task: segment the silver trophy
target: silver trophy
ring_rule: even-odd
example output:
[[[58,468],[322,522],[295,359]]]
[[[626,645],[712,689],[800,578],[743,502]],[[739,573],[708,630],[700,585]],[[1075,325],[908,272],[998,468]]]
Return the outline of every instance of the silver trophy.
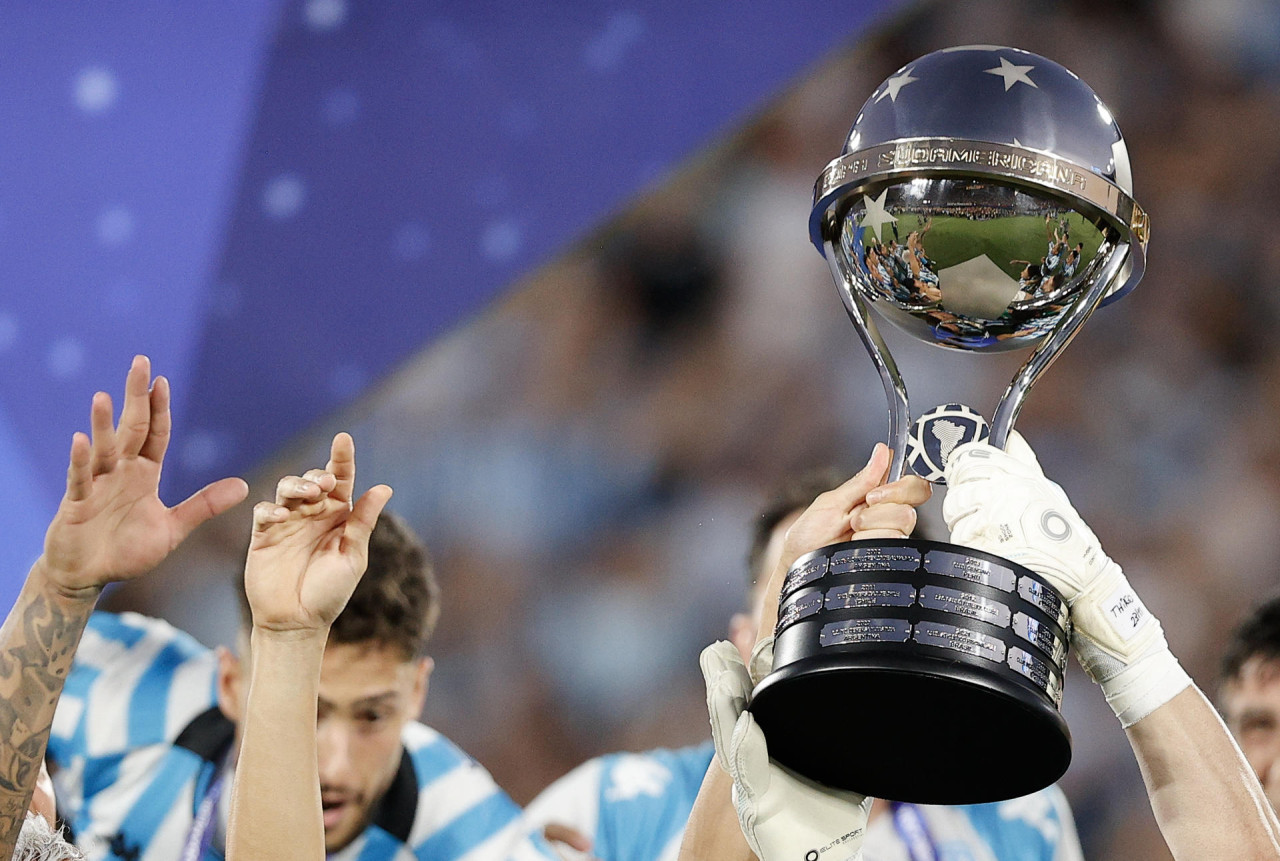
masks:
[[[1149,220],[1133,198],[1126,146],[1112,115],[1093,91],[1070,71],[1041,56],[1005,47],[965,46],[928,54],[889,77],[864,104],[839,155],[816,181],[810,236],[828,261],[847,312],[881,376],[889,403],[889,441],[896,453],[891,479],[899,477],[904,463],[936,482],[952,449],[989,432],[979,412],[961,404],[943,405],[912,422],[907,389],[870,309],[919,339],[956,351],[1031,350],[996,406],[989,429],[991,443],[1003,447],[1029,389],[1097,308],[1136,287],[1144,269]],[[1070,733],[1059,712],[1070,629],[1065,602],[1050,584],[1028,569],[996,556],[937,541],[855,541],[820,549],[796,561],[781,592],[773,671],[756,689],[751,707],[778,761],[820,782],[894,800],[952,804],[998,800],[1034,792],[1059,778],[1070,762]]]

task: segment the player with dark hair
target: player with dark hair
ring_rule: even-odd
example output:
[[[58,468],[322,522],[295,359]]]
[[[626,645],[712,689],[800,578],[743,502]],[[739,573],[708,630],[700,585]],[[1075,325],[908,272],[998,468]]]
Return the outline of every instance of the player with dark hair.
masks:
[[[424,549],[403,523],[384,512],[369,540],[369,567],[346,608],[333,620],[319,662],[318,699],[307,708],[315,727],[324,851],[340,861],[387,861],[410,854],[422,859],[504,858],[519,844],[518,809],[479,765],[435,731],[417,722],[433,663],[424,650],[438,611],[435,581]],[[246,609],[237,655],[225,649],[215,653],[161,621],[132,614],[98,614],[90,621],[54,725],[49,754],[61,769],[55,779],[77,838],[91,861],[206,861],[223,857],[241,720],[253,685],[254,649],[252,618]],[[355,459],[351,438],[343,433],[334,438],[329,471]],[[315,484],[310,475],[282,480],[281,494],[308,493]]]
[[[349,437],[338,436],[327,467],[280,480],[274,501],[257,504],[243,582],[251,646],[246,698],[239,705],[240,746],[227,831],[227,861],[322,861],[328,844],[348,831],[334,827],[331,801],[376,785],[376,774],[355,761],[388,761],[371,749],[356,757],[362,742],[379,747],[378,735],[398,740],[405,727],[370,728],[354,738],[333,727],[339,712],[352,710],[352,703],[334,702],[333,651],[355,647],[376,654],[379,645],[396,650],[392,661],[419,660],[431,622],[422,605],[433,593],[423,549],[406,527],[383,511],[392,489],[380,484],[354,497],[355,460]],[[359,858],[485,858],[532,861],[551,857],[544,843],[524,839],[513,818],[510,802],[493,794],[491,785],[455,768],[451,749],[420,742],[424,727],[404,734],[412,753],[400,758],[394,784],[384,792],[376,828],[394,828],[398,818],[413,829],[412,851],[375,832],[367,836]],[[393,802],[400,812],[386,813],[389,796],[414,786],[416,774],[420,793],[418,805]],[[395,698],[379,695],[354,709],[383,707]],[[337,687],[337,693],[361,693],[354,677]],[[499,831],[476,831],[477,822],[500,820]],[[334,756],[335,744],[347,749],[346,756]],[[378,576],[386,571],[403,572],[408,576]],[[316,781],[316,756],[321,761],[320,780]],[[349,823],[358,808],[342,815]]]
[[[1220,667],[1218,703],[1224,718],[1249,764],[1257,775],[1273,807],[1280,807],[1280,597],[1265,603],[1244,620],[1233,633]]]
[[[330,645],[375,644],[395,650],[406,661],[425,657],[427,644],[439,616],[439,588],[432,563],[424,546],[401,517],[389,511],[381,515],[369,541],[367,569],[373,573],[362,580],[330,627],[329,640]],[[252,626],[252,614],[243,577],[237,577],[236,582],[241,614],[241,634],[248,634]]]

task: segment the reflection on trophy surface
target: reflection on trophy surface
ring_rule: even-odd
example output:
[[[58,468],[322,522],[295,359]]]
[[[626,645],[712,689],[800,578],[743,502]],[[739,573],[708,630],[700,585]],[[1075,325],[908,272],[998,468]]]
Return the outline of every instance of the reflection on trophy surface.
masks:
[[[811,238],[827,259],[848,315],[881,376],[889,404],[889,442],[897,454],[890,478],[898,478],[905,462],[928,480],[941,482],[947,457],[960,444],[987,436],[987,422],[971,407],[953,403],[928,411],[912,424],[906,386],[871,311],[918,339],[952,350],[991,352],[1026,349],[1030,354],[997,404],[989,429],[992,445],[1003,446],[1030,387],[1096,308],[1129,292],[1143,275],[1148,228],[1146,215],[1133,199],[1127,149],[1111,112],[1075,74],[1043,57],[1010,47],[964,46],[927,54],[886,79],[863,105],[839,155],[823,171],[815,186]],[[890,799],[930,803],[972,803],[1013,797],[1039,790],[1061,776],[1070,761],[1070,733],[1060,713],[1069,639],[1068,609],[1058,592],[1039,575],[1007,559],[941,542],[908,539],[834,544],[796,560],[781,593],[772,671],[756,688],[751,707],[768,738],[772,757],[820,782]],[[845,736],[876,740],[855,754],[838,743]]]
[[[942,345],[968,349],[1014,349],[1034,344],[1055,329],[1081,286],[1092,277],[1098,251],[1108,245],[1099,227],[1057,201],[978,179],[920,179],[885,187],[878,197],[855,200],[840,223],[840,250],[864,295],[886,303],[878,308],[897,325]]]

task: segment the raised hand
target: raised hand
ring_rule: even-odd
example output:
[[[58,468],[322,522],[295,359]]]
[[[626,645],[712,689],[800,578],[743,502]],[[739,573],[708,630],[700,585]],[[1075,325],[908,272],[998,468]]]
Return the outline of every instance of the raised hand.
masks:
[[[163,376],[151,381],[150,360],[144,356],[136,356],[128,374],[119,425],[114,425],[111,397],[104,392],[95,393],[91,409],[91,436],[78,432],[72,438],[66,490],[57,513],[47,531],[41,563],[51,583],[69,597],[94,597],[107,582],[131,579],[155,567],[199,524],[237,504],[247,496],[247,485],[240,478],[226,478],[209,485],[170,509],[159,499],[158,486],[171,428],[169,383]]]
[[[885,484],[892,455],[891,450],[883,444],[877,444],[866,466],[843,484],[818,496],[787,531],[779,567],[785,572],[801,555],[830,544],[851,540],[907,537],[914,527],[916,520],[915,507],[930,499],[931,486],[919,476],[908,475],[890,484]]]
[[[345,606],[366,567],[369,536],[392,492],[386,484],[372,487],[353,503],[355,464],[354,444],[349,434],[340,433],[332,440],[330,461],[323,470],[312,470],[301,476],[287,476],[278,483],[275,502],[259,502],[254,509],[253,532],[245,570],[246,589],[255,629],[279,632],[297,631],[308,632],[325,631]]]
[[[1169,650],[1160,622],[1148,611],[1120,568],[1104,551],[1094,534],[1073,507],[1062,488],[1045,477],[1031,447],[1016,432],[1011,434],[1005,451],[982,442],[958,446],[946,463],[948,490],[942,511],[955,543],[1000,555],[1040,573],[1059,591],[1070,607],[1072,645],[1083,667],[1100,686],[1124,727],[1132,726],[1192,683]]]
[[[700,656],[717,759],[734,783],[732,797],[744,838],[761,861],[855,861],[862,857],[859,853],[872,800],[860,794],[828,788],[792,772],[770,759],[765,736],[746,707],[754,683],[734,645],[722,641],[707,647]]]
[[[240,502],[248,492],[244,481],[233,477],[213,483],[172,509],[159,501],[158,484],[170,433],[169,388],[163,376],[151,381],[149,359],[137,355],[127,377],[124,405],[118,426],[114,425],[111,398],[101,391],[94,396],[91,411],[91,437],[79,432],[73,436],[66,492],[45,537],[44,548],[0,630],[0,776],[0,859],[11,857],[40,777],[53,717],[77,647],[101,588],[108,582],[132,578],[153,568],[200,523]],[[43,792],[36,806],[52,807],[52,795]]]
[[[918,476],[910,475],[885,485],[892,456],[891,449],[877,443],[866,466],[843,484],[818,496],[787,531],[780,558],[763,592],[764,597],[756,623],[758,631],[764,634],[773,631],[777,620],[777,600],[788,570],[799,557],[818,548],[845,541],[884,538],[902,538],[909,535],[916,523],[915,507],[930,499],[931,485]]]

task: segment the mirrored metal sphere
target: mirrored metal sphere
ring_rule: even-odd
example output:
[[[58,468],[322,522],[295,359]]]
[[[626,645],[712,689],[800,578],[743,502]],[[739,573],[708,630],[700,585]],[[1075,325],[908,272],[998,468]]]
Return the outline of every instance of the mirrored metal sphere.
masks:
[[[1079,307],[1082,317],[1131,290],[1142,277],[1148,233],[1147,216],[1133,199],[1128,151],[1114,117],[1089,86],[1069,70],[1041,56],[1013,48],[975,44],[936,51],[908,64],[883,82],[861,108],[839,157],[829,163],[816,184],[810,230],[813,243],[831,259],[847,307],[856,295],[915,336],[940,345],[969,350],[1009,350],[1041,344]]]
[[[1116,231],[1098,225],[1057,197],[980,178],[944,179],[916,178],[875,187],[849,199],[836,218],[838,263],[851,286],[888,319],[922,340],[965,350],[997,351],[1032,346],[1048,335],[1117,248]]]

